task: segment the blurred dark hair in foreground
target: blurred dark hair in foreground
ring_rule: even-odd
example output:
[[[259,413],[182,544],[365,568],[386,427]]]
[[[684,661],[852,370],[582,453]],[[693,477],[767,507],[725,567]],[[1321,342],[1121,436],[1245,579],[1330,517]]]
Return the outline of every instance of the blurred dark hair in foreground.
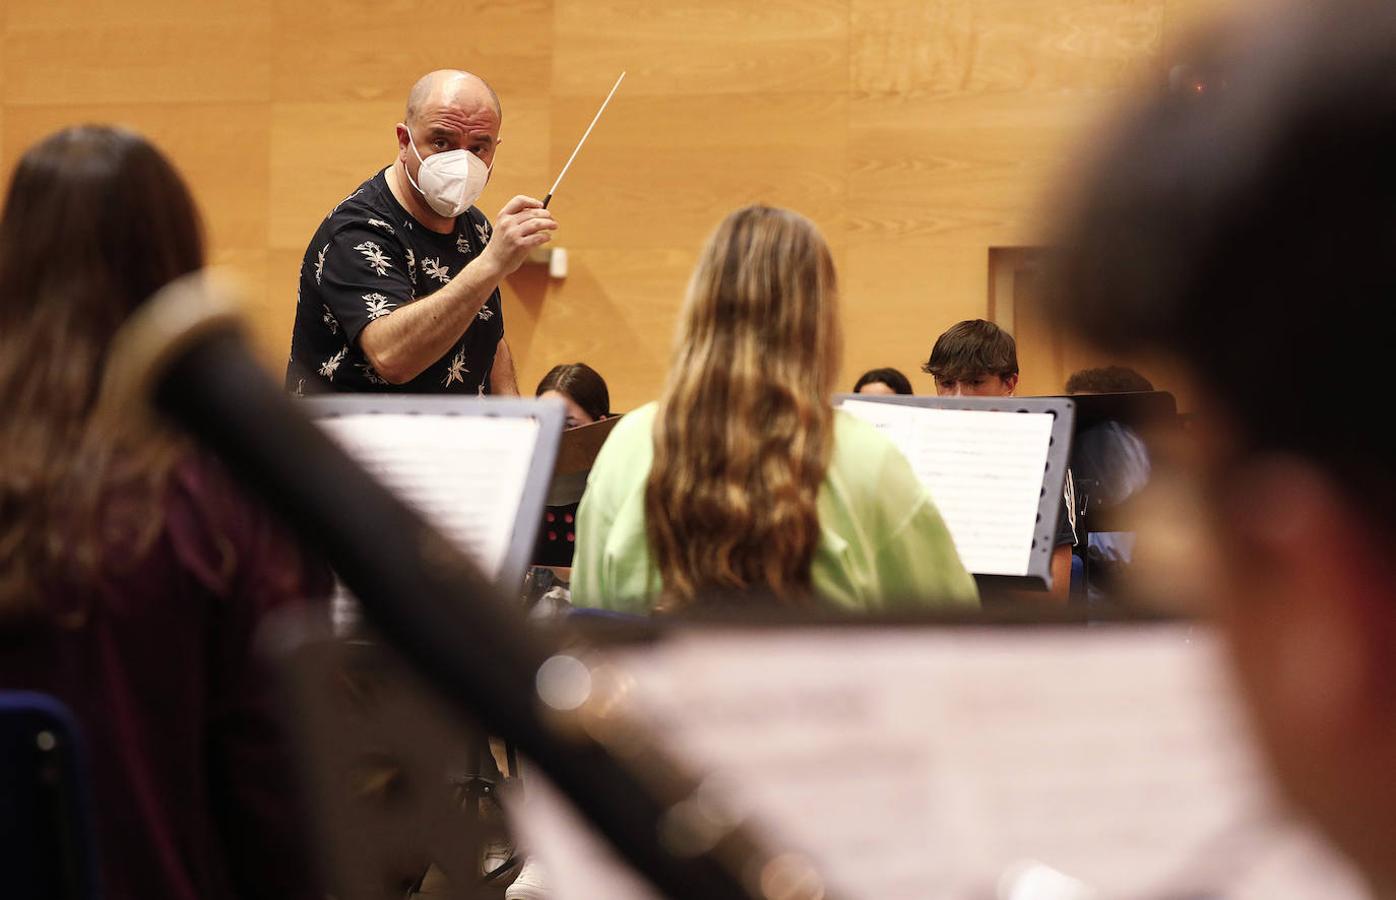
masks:
[[[1340,1],[1278,10],[1268,3],[1265,17],[1217,34],[1191,51],[1191,67],[1225,90],[1163,90],[1131,110],[1083,169],[1084,179],[1054,244],[1064,249],[1052,292],[1053,312],[1097,346],[1119,354],[1163,354],[1185,365],[1213,406],[1239,426],[1241,441],[1251,449],[1290,452],[1320,462],[1382,521],[1396,520],[1396,431],[1359,406],[1388,382],[1388,340],[1396,330],[1396,31],[1396,8],[1388,4]]]
[[[118,127],[91,125],[63,129],[28,149],[15,169],[0,217],[0,395],[5,398],[0,415],[0,610],[0,620],[34,611],[46,581],[91,575],[100,562],[129,556],[148,544],[161,524],[158,496],[174,455],[170,442],[127,417],[99,417],[97,401],[109,345],[126,318],[158,288],[204,265],[201,222],[187,187],[164,155],[142,137]],[[121,504],[109,502],[119,492]]]
[[[1220,90],[1162,91],[1131,111],[1092,161],[1057,242],[1064,251],[1051,297],[1056,313],[1096,345],[1118,354],[1154,355],[1183,369],[1200,398],[1191,439],[1178,448],[1172,501],[1188,512],[1170,524],[1174,547],[1172,591],[1197,596],[1224,628],[1253,726],[1290,801],[1322,825],[1328,836],[1364,868],[1376,896],[1396,896],[1396,673],[1396,464],[1396,436],[1382,404],[1396,307],[1396,5],[1335,0],[1281,9],[1267,4],[1248,28],[1221,32],[1191,58]]]

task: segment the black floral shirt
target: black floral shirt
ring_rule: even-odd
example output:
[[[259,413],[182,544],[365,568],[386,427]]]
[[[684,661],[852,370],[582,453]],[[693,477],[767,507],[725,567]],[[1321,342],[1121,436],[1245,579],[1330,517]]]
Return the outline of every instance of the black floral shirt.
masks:
[[[474,207],[458,218],[452,234],[436,234],[413,219],[392,194],[381,171],[336,206],[317,229],[302,261],[286,388],[297,395],[335,391],[481,394],[489,392],[489,375],[504,328],[498,289],[492,294],[454,348],[409,383],[390,385],[373,368],[357,344],[361,331],[371,321],[438,290],[482,252],[491,235],[489,221]]]

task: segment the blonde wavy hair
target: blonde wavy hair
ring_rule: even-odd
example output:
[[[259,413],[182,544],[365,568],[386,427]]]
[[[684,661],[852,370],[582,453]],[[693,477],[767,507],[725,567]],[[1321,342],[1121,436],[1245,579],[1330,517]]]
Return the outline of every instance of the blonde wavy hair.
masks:
[[[820,534],[816,503],[834,445],[832,395],[841,352],[835,269],[826,243],[812,222],[788,210],[752,205],[728,215],[709,240],[692,277],[680,319],[674,357],[660,402],[654,433],[654,458],[645,494],[646,534],[663,586],[657,609],[673,611],[692,605],[699,595],[753,590],[765,593],[781,605],[802,606],[812,602],[810,567]]]

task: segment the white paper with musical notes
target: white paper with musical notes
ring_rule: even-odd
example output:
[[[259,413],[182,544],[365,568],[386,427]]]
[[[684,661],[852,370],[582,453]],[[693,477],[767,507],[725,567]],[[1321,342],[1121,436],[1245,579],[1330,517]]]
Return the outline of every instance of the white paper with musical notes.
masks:
[[[1028,573],[1053,421],[1051,414],[941,409],[846,399],[840,408],[877,427],[901,450],[922,482],[926,485],[953,538],[965,568],[972,574],[1022,576]]]
[[[1178,900],[1185,897],[1237,900],[1356,900],[1366,895],[1352,870],[1277,803],[1237,710],[1219,638],[1201,626],[1158,624],[1096,627],[692,629],[648,647],[616,651],[612,660],[629,675],[629,709],[649,722],[678,756],[707,775],[704,803],[759,825],[772,851],[802,854],[821,873],[829,896],[875,900]],[[656,897],[534,772],[521,829],[546,866],[550,895],[558,900],[652,900]]]
[[[418,511],[474,559],[488,578],[498,577],[509,548],[539,432],[539,423],[532,418],[452,415],[359,414],[316,419],[318,425],[378,479]]]

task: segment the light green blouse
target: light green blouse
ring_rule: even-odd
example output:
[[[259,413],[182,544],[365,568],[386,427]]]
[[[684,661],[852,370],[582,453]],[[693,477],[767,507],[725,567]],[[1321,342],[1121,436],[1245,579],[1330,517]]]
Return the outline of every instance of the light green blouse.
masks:
[[[926,490],[898,449],[870,425],[842,411],[836,411],[834,446],[828,471],[816,503],[822,534],[812,562],[811,578],[816,591],[831,605],[851,611],[891,611],[947,605],[978,605],[977,588],[961,563],[949,533]],[[652,403],[626,415],[610,435],[591,471],[578,515],[571,587],[573,605],[634,613],[647,613],[660,585],[658,573],[650,558],[645,525],[644,496],[653,456],[653,432],[658,406]]]

